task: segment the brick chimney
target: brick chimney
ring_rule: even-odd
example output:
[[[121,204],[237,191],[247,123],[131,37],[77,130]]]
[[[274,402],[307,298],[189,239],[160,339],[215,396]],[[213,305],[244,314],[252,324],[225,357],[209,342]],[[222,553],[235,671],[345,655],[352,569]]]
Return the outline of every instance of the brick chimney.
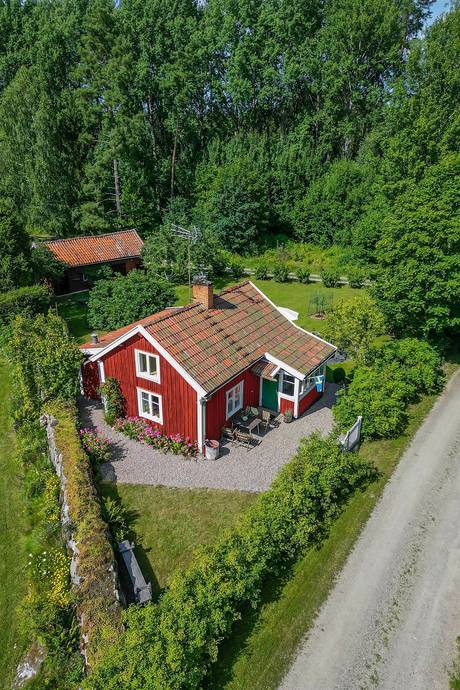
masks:
[[[193,283],[193,301],[196,303],[200,303],[207,309],[213,309],[213,284],[203,275],[194,276]]]

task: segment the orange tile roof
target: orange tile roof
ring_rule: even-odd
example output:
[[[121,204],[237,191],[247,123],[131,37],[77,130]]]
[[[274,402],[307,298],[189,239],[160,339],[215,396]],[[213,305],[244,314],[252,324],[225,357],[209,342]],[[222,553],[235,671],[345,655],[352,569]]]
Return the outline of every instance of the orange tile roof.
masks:
[[[198,303],[175,309],[168,309],[103,337],[99,347],[103,347],[139,323],[158,341],[205,391],[210,392],[262,358],[266,353],[305,376],[335,352],[336,348],[323,340],[299,328],[281,314],[275,306],[250,282],[246,282],[226,289],[215,296],[213,309],[208,309]]]
[[[82,266],[139,257],[143,246],[143,241],[135,230],[126,230],[100,235],[93,235],[83,236],[47,241],[43,243],[59,260],[70,266]]]

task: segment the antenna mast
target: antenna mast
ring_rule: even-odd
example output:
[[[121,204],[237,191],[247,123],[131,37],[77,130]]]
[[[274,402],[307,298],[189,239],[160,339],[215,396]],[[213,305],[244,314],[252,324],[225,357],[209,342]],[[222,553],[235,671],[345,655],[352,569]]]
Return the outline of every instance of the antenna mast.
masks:
[[[172,222],[171,227],[172,234],[187,240],[188,254],[188,274],[189,296],[189,304],[191,301],[191,245],[196,243],[198,239],[199,233],[196,225],[189,229],[185,228]]]

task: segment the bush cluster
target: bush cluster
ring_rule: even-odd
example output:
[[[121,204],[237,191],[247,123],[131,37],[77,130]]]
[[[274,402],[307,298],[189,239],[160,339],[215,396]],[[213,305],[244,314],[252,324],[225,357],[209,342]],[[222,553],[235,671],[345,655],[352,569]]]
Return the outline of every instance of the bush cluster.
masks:
[[[340,276],[340,272],[333,270],[323,270],[320,275],[323,283],[325,287],[335,287],[339,284]]]
[[[109,461],[111,456],[111,451],[108,439],[102,434],[92,429],[86,428],[82,428],[79,432],[82,445],[92,464],[97,467],[98,465]]]
[[[14,289],[8,292],[0,293],[0,324],[4,325],[10,322],[19,314],[23,316],[32,317],[40,313],[46,313],[51,304],[52,295],[49,289],[42,285],[34,285]]]
[[[373,350],[370,356],[370,364],[356,367],[351,383],[345,391],[340,391],[338,400],[332,410],[341,430],[346,431],[355,422],[358,415],[363,416],[362,433],[363,438],[387,438],[395,436],[402,432],[407,422],[406,408],[408,404],[417,400],[420,394],[430,394],[439,391],[443,384],[444,378],[441,368],[441,360],[436,350],[426,342],[411,338],[393,341]]]
[[[190,437],[183,437],[179,434],[165,435],[157,428],[151,425],[144,419],[138,417],[118,418],[114,425],[114,429],[123,433],[130,438],[142,442],[155,448],[165,453],[169,452],[177,455],[181,455],[187,458],[196,457],[198,450],[197,443],[191,440]]]
[[[298,281],[303,284],[308,284],[310,280],[310,270],[306,267],[302,267],[302,266],[297,269],[296,273]]]
[[[375,473],[369,463],[357,455],[342,453],[334,440],[314,436],[302,442],[296,455],[281,471],[271,487],[240,520],[235,529],[227,531],[216,546],[200,550],[194,563],[186,570],[177,572],[157,605],[148,605],[143,608],[130,608],[125,614],[126,630],[100,661],[84,687],[94,690],[112,690],[116,688],[152,690],[195,690],[202,687],[204,678],[210,666],[216,660],[219,643],[230,634],[232,626],[248,605],[256,607],[265,577],[274,576],[303,551],[321,542],[341,508],[353,491],[371,480]]]
[[[276,265],[273,271],[274,280],[280,283],[284,283],[288,282],[289,278],[289,271],[288,267],[284,264],[281,263]]]
[[[93,482],[90,464],[81,445],[77,427],[76,406],[58,400],[47,406],[45,411],[59,422],[54,426],[56,448],[62,454],[63,472],[66,479],[66,487],[69,517],[75,541],[79,552],[78,574],[81,579],[80,584],[76,592],[78,616],[82,635],[88,635],[86,653],[89,667],[93,666],[102,655],[105,642],[117,640],[120,630],[120,606],[115,596],[113,572],[115,560],[106,524],[102,517],[101,508]]]
[[[102,396],[104,403],[104,416],[107,423],[112,427],[118,418],[124,417],[126,404],[121,389],[119,381],[113,377],[107,377],[105,381],[100,386],[98,392]]]

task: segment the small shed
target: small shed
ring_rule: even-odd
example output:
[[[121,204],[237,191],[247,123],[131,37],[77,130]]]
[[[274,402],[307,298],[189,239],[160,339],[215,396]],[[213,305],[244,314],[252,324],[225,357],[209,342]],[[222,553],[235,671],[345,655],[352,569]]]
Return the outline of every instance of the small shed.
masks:
[[[66,294],[86,290],[92,285],[88,273],[88,268],[107,265],[116,273],[125,274],[140,265],[143,242],[136,230],[124,230],[100,235],[87,235],[46,241],[39,243],[48,248],[58,260],[65,264],[66,268],[63,279],[54,286],[56,294]]]

